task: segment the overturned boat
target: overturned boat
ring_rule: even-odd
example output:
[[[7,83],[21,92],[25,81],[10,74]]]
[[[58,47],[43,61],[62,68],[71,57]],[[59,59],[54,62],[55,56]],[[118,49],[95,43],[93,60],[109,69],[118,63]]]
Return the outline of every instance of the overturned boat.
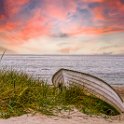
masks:
[[[66,69],[61,69],[55,73],[52,78],[52,81],[54,85],[58,87],[58,86],[65,85],[63,86],[68,86],[73,84],[74,85],[80,85],[80,86],[85,88],[89,91],[94,95],[100,99],[104,101],[114,107],[119,113],[123,113],[124,111],[124,107],[123,100],[121,98],[111,86],[101,79],[92,75],[88,74],[75,71]]]

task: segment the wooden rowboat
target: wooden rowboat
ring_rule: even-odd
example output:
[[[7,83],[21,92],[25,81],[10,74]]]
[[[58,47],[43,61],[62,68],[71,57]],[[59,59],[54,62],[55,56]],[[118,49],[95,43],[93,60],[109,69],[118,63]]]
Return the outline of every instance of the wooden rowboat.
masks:
[[[101,79],[92,75],[88,74],[75,71],[71,70],[63,69],[61,69],[55,73],[52,78],[52,81],[55,86],[59,86],[61,85],[68,86],[72,84],[75,85],[79,85],[86,88],[87,89],[94,95],[107,103],[114,107],[119,113],[123,113],[124,111],[124,107],[123,100],[121,98],[111,86]]]

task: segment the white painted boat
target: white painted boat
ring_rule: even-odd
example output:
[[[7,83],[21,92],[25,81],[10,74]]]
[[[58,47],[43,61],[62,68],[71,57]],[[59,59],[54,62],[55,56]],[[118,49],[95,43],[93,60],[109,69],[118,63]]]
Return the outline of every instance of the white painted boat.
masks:
[[[55,86],[59,86],[61,85],[68,86],[72,84],[75,85],[79,85],[86,88],[87,89],[94,95],[107,103],[114,107],[119,113],[123,113],[124,111],[124,107],[123,100],[121,98],[111,86],[101,79],[92,75],[88,74],[75,71],[66,69],[61,69],[55,73],[52,78],[52,81]]]

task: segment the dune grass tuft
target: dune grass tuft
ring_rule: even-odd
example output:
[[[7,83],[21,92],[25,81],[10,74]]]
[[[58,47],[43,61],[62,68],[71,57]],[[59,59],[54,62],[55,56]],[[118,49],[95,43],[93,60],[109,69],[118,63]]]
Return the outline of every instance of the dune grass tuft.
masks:
[[[54,115],[61,111],[66,110],[70,111],[71,109],[75,108],[84,113],[89,114],[93,114],[98,115],[102,114],[111,115],[115,115],[119,114],[115,109],[106,103],[98,99],[94,96],[90,95],[87,95],[85,90],[81,89],[80,87],[74,86],[70,86],[69,88],[63,87],[60,89],[49,85],[45,82],[33,79],[26,74],[13,71],[0,71],[0,117],[3,118],[8,118],[14,116],[19,116],[27,113],[38,112],[39,112],[46,115]]]

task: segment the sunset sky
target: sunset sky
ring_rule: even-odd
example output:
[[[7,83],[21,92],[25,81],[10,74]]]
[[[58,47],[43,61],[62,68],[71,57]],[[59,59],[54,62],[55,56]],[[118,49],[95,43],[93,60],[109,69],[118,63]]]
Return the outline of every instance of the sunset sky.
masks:
[[[0,53],[5,50],[11,54],[124,54],[124,0],[0,0]]]

